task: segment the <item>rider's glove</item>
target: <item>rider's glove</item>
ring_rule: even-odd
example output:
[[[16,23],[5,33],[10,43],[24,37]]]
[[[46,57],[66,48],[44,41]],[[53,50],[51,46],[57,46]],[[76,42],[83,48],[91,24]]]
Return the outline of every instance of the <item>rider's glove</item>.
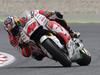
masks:
[[[27,43],[31,40],[30,39],[23,30],[20,34],[22,36],[20,36],[22,41],[26,43]]]

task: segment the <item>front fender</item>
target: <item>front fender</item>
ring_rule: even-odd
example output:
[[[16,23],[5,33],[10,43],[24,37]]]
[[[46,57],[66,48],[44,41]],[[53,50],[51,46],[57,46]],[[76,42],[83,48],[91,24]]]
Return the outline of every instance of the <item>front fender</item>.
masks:
[[[63,45],[62,45],[57,37],[53,35],[47,36],[49,35],[45,35],[40,38],[40,42],[43,43],[47,38],[48,40],[48,38],[52,40],[56,43],[58,47],[63,48]]]

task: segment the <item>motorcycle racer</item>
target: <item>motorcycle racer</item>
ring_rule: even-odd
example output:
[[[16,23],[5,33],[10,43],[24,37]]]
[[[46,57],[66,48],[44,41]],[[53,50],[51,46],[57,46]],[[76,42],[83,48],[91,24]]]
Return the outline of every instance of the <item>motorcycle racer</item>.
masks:
[[[65,45],[66,46],[70,48],[67,44],[69,42],[70,38],[71,38],[69,34],[65,29],[66,28],[62,28],[64,27],[62,26],[54,20],[51,20],[51,17],[50,19],[46,19],[49,17],[46,17],[50,14],[46,15],[42,15],[44,14],[39,11],[41,10],[33,10],[35,11],[31,11],[31,15],[30,12],[26,12],[26,17],[24,14],[24,17],[19,20],[22,21],[23,25],[26,24],[26,27],[24,27],[25,33],[26,33],[30,36],[31,35],[31,31],[34,30],[35,27],[39,25],[40,25],[47,29],[48,30],[52,31],[53,32],[59,37],[62,39],[63,39],[63,41]],[[70,57],[72,57],[72,52],[68,51],[70,52]],[[27,18],[28,22],[25,22],[24,19],[26,20]],[[71,31],[73,30],[69,31],[73,33],[71,34],[75,34]],[[27,42],[27,40],[24,40],[23,38],[23,40]],[[24,34],[23,36],[25,36]]]
[[[48,29],[56,33],[57,33],[58,36],[62,37],[63,40],[64,38],[65,45],[67,43],[70,38],[69,34],[68,36],[67,34],[68,34],[65,29],[66,29],[70,32],[69,33],[75,34],[74,33],[67,24],[68,23],[64,23],[67,25],[63,25],[61,26],[58,20],[60,19],[57,20],[57,18],[56,19],[53,17],[55,14],[59,16],[56,17],[60,18],[63,18],[63,14],[62,16],[59,12],[50,12],[42,10],[33,10],[35,11],[31,11],[31,15],[22,17],[20,18],[12,17],[8,17],[4,22],[5,28],[8,33],[9,40],[11,44],[13,47],[17,47],[18,46],[18,42],[19,38],[21,35],[19,33],[20,29],[22,29],[26,23],[37,14],[41,15],[45,15],[43,16],[45,19],[45,16],[50,20],[51,20],[53,21],[49,21],[48,24],[47,29]],[[19,44],[19,46],[20,46],[22,51],[22,55],[26,57],[30,57],[31,55],[31,51],[28,47],[25,39],[23,43],[24,44]],[[26,36],[28,40],[30,39],[28,38],[30,37]],[[34,13],[37,13],[35,15],[34,14]],[[56,21],[58,22],[55,22]]]

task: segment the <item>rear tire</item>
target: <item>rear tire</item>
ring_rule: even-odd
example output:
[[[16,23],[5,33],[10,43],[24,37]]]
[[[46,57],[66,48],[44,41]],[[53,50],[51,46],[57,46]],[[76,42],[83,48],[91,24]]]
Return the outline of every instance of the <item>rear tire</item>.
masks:
[[[50,39],[46,39],[42,44],[45,49],[53,56],[53,59],[57,61],[65,67],[71,67],[71,61],[69,57],[68,58],[67,54],[62,51],[55,43],[56,42],[54,42]]]
[[[81,50],[80,51],[82,58],[77,60],[77,62],[76,60],[77,64],[79,64],[81,66],[88,66],[90,64],[91,60],[91,56],[87,50],[85,49]]]

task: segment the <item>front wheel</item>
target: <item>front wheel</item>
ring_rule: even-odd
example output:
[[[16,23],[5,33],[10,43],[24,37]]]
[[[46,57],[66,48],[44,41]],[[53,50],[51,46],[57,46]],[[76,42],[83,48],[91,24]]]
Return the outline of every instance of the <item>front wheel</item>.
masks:
[[[50,39],[46,39],[42,44],[45,49],[53,56],[53,59],[57,61],[65,67],[70,67],[71,65],[71,61],[69,57],[68,58],[67,54],[62,51],[55,43],[55,42]]]
[[[80,53],[82,58],[77,60],[76,63],[80,65],[81,66],[88,66],[90,64],[91,60],[91,56],[89,52],[84,48],[85,49],[80,50]]]

